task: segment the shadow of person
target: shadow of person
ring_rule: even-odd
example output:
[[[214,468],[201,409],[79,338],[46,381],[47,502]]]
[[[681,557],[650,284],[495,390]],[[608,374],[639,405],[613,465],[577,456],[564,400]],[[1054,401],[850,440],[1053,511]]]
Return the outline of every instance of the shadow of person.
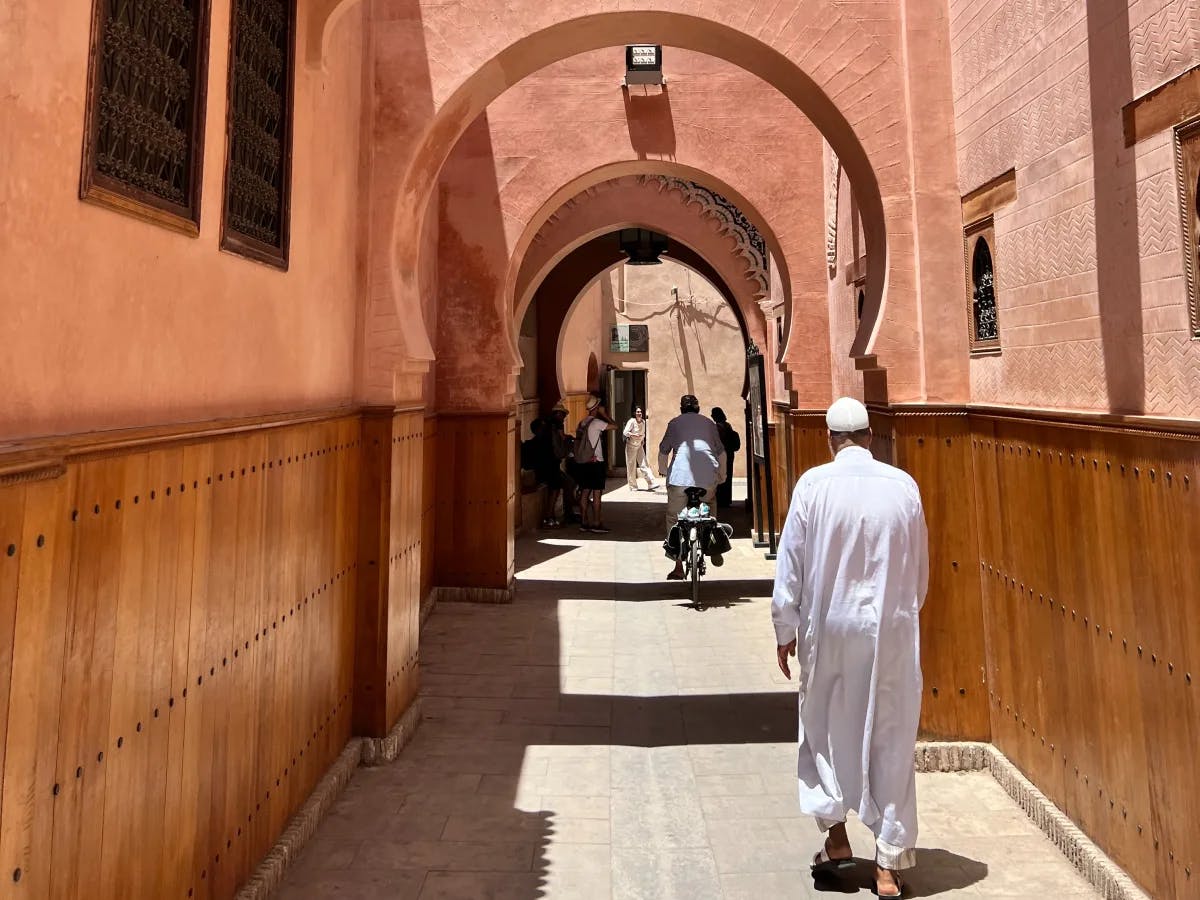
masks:
[[[904,889],[902,894],[906,898],[929,897],[965,889],[985,879],[988,873],[988,866],[981,862],[941,849],[918,848],[916,852],[917,860],[916,866],[903,872]],[[875,861],[855,857],[855,869],[840,874],[822,873],[813,875],[814,889],[819,892],[851,894],[874,889]]]

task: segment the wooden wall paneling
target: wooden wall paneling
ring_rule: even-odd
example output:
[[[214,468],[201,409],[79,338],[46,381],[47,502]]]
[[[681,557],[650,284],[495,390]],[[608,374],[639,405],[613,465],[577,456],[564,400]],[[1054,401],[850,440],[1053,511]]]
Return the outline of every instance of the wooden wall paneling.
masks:
[[[1166,896],[1184,897],[1197,890],[1196,822],[1200,821],[1200,778],[1196,763],[1196,747],[1200,745],[1200,708],[1193,690],[1187,688],[1186,673],[1194,672],[1200,646],[1200,618],[1195,603],[1183,599],[1200,597],[1200,584],[1191,550],[1200,543],[1200,497],[1193,486],[1200,473],[1196,460],[1200,443],[1181,444],[1177,441],[1153,441],[1140,434],[1131,438],[1135,471],[1131,486],[1141,495],[1131,533],[1137,536],[1144,565],[1130,595],[1135,608],[1137,649],[1129,654],[1129,666],[1136,674],[1131,701],[1143,711],[1142,741],[1145,771],[1150,773],[1151,834],[1158,845],[1155,873],[1145,881]],[[1146,838],[1138,841],[1125,829],[1129,854],[1144,853]],[[1123,766],[1113,787],[1123,787],[1138,775]],[[1113,754],[1113,762],[1126,763],[1130,757]],[[1109,820],[1116,826],[1121,820],[1112,815]],[[1181,678],[1177,666],[1185,665]]]
[[[464,415],[442,414],[439,418],[437,478],[435,484],[435,583],[440,586],[508,590],[514,577],[514,540],[512,530],[512,506],[516,501],[512,466],[514,418],[510,411]]]
[[[1196,440],[1069,418],[1057,422],[1023,419],[1018,415],[973,413],[987,632],[987,649],[995,742],[1108,853],[1156,897],[1187,897],[1193,883],[1188,875],[1199,787],[1194,760],[1200,717],[1186,675],[1200,641],[1194,605],[1185,599],[1200,595],[1196,572],[1185,550],[1200,539],[1200,504],[1192,486],[1197,476]]]
[[[1,880],[9,861],[9,842],[6,837],[11,820],[6,816],[4,777],[8,737],[9,715],[14,658],[14,637],[18,608],[18,593],[20,560],[18,553],[22,536],[26,493],[25,486],[19,483],[11,486],[0,486],[0,817],[0,872]]]
[[[920,489],[929,531],[930,585],[921,619],[923,686],[921,733],[941,738],[989,740],[990,728],[984,667],[982,598],[974,564],[979,555],[972,480],[969,423],[965,415],[898,415],[895,420],[894,450],[897,464],[912,475]]]
[[[119,572],[119,554],[115,552],[120,531],[118,519],[103,507],[119,496],[123,486],[123,466],[118,459],[81,464],[77,484],[75,542],[66,658],[64,663],[62,704],[60,718],[59,768],[66,781],[55,806],[51,895],[58,898],[80,896],[99,881],[106,769],[102,755],[107,737],[112,675],[114,624]],[[50,512],[27,510],[27,516],[33,514],[45,520]]]
[[[381,738],[387,734],[387,597],[388,549],[390,538],[388,510],[391,493],[391,461],[393,414],[389,411],[370,411],[363,416],[358,527],[360,548],[356,626],[354,728],[356,734]]]
[[[125,482],[115,496],[101,498],[102,514],[115,518],[118,532],[116,546],[108,550],[117,557],[119,567],[110,706],[105,741],[101,746],[106,758],[107,774],[101,832],[102,836],[99,879],[93,886],[101,896],[117,896],[120,884],[128,891],[138,883],[138,873],[130,848],[134,845],[138,814],[142,803],[129,803],[141,786],[133,768],[135,761],[125,747],[124,734],[126,724],[136,717],[139,700],[139,683],[143,681],[142,641],[145,556],[147,552],[144,518],[138,514],[140,504],[126,508],[125,497],[131,497],[147,476],[147,454],[133,454],[122,459]]]
[[[438,464],[438,420],[436,416],[426,415],[424,419],[424,436],[422,454],[422,540],[420,601],[424,601],[433,586],[436,509],[436,496],[435,489]]]
[[[66,649],[68,576],[73,548],[67,516],[51,514],[69,504],[75,476],[63,477],[0,489],[0,504],[5,508],[0,544],[4,589],[16,601],[6,606],[14,614],[6,642],[12,669],[7,694],[9,726],[5,738],[3,781],[0,793],[0,883],[10,884],[13,896],[45,897],[50,895],[56,773],[64,653]]]
[[[392,575],[390,586],[389,620],[392,625],[389,644],[388,695],[388,729],[392,727],[416,694],[416,653],[418,644],[420,593],[420,511],[423,506],[421,493],[424,474],[422,456],[424,411],[416,410],[399,414],[395,417],[391,515],[394,526],[390,556]]]
[[[200,800],[195,778],[195,763],[202,751],[197,740],[198,719],[178,700],[187,684],[189,670],[198,644],[203,640],[204,617],[200,615],[211,534],[211,510],[216,481],[214,443],[185,445],[184,458],[201,483],[175,516],[164,504],[150,503],[147,508],[148,524],[160,534],[160,590],[164,595],[158,609],[168,628],[165,659],[161,661],[149,717],[151,735],[166,757],[161,763],[164,795],[162,808],[153,811],[153,820],[162,819],[159,883],[159,897],[184,897],[193,887],[195,814]],[[140,491],[140,504],[148,503],[150,490],[159,489],[148,483]],[[194,591],[200,599],[193,602]]]

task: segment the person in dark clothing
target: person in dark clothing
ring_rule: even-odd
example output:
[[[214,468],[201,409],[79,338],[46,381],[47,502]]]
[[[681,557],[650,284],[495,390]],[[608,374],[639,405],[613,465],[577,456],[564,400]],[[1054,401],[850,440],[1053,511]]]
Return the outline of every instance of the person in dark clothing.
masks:
[[[718,508],[729,508],[732,504],[732,492],[733,472],[735,455],[741,446],[740,436],[729,423],[726,414],[719,406],[712,409],[712,418],[716,425],[725,452],[726,468],[726,478],[716,487],[716,504]]]
[[[551,421],[540,418],[531,423],[533,456],[533,469],[537,483],[544,487],[541,527],[556,527],[560,524],[555,515],[558,495],[563,488],[563,474],[561,470],[561,461],[555,456]]]
[[[572,461],[572,436],[566,434],[564,425],[568,412],[565,406],[559,403],[552,410],[546,419],[545,440],[548,446],[544,453],[547,478],[556,480],[562,495],[563,511],[558,523],[580,522],[576,499],[577,485],[570,471],[563,472],[564,459],[568,464]],[[554,505],[550,509],[550,516],[553,520]]]

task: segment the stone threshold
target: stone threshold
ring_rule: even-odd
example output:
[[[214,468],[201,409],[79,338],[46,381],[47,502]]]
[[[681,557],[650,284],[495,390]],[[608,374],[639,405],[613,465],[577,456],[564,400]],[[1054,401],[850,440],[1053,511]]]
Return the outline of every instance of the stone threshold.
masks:
[[[288,823],[280,837],[246,882],[236,893],[236,900],[266,900],[282,884],[288,868],[298,856],[349,782],[358,767],[383,765],[394,761],[411,740],[421,720],[421,699],[418,695],[388,735],[382,738],[352,737],[301,808]]]
[[[1005,756],[991,744],[976,742],[920,742],[915,751],[916,771],[922,773],[987,771],[1078,871],[1107,900],[1150,900],[1149,896],[1089,838]]]

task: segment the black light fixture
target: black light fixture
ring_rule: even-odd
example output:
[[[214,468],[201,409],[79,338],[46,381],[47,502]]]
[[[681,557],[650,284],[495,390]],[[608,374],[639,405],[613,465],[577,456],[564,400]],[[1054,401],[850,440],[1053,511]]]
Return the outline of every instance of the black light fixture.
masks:
[[[626,85],[643,84],[665,84],[662,68],[663,55],[661,45],[653,44],[635,44],[626,46]]]
[[[628,256],[628,265],[654,265],[661,264],[660,255],[668,252],[668,240],[667,236],[648,229],[636,228],[619,229],[618,235],[620,250]]]

